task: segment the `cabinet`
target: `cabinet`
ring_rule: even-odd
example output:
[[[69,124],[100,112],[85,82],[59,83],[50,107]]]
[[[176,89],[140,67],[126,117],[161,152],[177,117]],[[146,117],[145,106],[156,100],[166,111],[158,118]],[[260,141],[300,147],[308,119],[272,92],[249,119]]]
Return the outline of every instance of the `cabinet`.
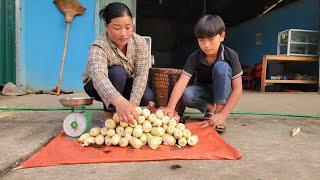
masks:
[[[282,83],[282,84],[286,83],[297,84],[318,84],[318,80],[302,80],[304,79],[298,80],[276,80],[266,79],[266,75],[268,63],[269,62],[271,61],[279,63],[295,63],[299,62],[304,63],[313,63],[318,62],[318,58],[317,57],[307,56],[295,56],[277,55],[265,55],[263,56],[262,65],[261,84],[260,89],[261,92],[265,92],[265,86],[269,84]]]
[[[289,56],[289,55],[300,56],[317,56],[318,52],[319,45],[318,44],[318,31],[307,30],[297,29],[291,29],[279,32],[278,36],[277,53],[278,54],[283,54]]]

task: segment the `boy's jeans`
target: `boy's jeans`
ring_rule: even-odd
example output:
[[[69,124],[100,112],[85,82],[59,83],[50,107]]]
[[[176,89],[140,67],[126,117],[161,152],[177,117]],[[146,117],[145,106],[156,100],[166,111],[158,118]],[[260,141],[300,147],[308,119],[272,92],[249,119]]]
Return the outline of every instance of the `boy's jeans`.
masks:
[[[207,112],[207,104],[209,103],[222,104],[226,104],[231,92],[232,70],[228,63],[224,61],[219,61],[214,64],[212,71],[212,84],[203,84],[197,83],[194,85],[188,86],[184,92],[181,100],[182,106],[198,109],[202,112]]]

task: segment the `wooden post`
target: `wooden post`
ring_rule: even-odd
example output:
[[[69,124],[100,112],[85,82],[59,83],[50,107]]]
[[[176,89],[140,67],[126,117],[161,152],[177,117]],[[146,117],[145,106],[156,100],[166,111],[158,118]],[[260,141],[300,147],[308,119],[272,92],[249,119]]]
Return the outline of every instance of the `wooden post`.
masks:
[[[265,92],[266,80],[266,76],[267,62],[267,58],[265,54],[263,57],[262,64],[262,68],[261,81],[260,92]]]

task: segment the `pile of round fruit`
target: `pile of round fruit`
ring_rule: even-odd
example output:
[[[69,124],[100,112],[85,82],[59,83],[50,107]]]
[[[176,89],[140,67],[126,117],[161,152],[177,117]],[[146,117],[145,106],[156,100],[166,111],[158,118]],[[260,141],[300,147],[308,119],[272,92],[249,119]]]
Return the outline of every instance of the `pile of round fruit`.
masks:
[[[138,149],[144,145],[148,144],[149,147],[154,150],[157,149],[160,144],[171,146],[175,145],[179,147],[183,147],[187,145],[194,146],[198,143],[198,135],[192,135],[191,131],[185,127],[184,123],[178,123],[174,118],[170,118],[167,116],[165,116],[162,110],[158,110],[154,113],[151,113],[149,109],[142,109],[141,107],[137,107],[136,110],[139,115],[137,119],[135,124],[129,124],[124,122],[120,122],[117,113],[114,114],[112,119],[106,119],[104,128],[96,127],[92,128],[89,133],[82,134],[79,139],[79,140],[83,146],[98,145],[116,146],[118,145],[121,147],[126,147],[130,144],[134,148]]]

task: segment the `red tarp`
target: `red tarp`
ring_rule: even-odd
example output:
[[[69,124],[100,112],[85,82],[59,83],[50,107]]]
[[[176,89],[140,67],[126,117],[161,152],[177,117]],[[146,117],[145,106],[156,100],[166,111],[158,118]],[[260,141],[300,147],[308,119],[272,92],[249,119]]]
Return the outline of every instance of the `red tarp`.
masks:
[[[70,139],[63,133],[61,133],[46,146],[22,164],[22,168],[40,167],[53,166],[67,164],[103,163],[124,162],[150,161],[161,160],[219,160],[223,159],[232,160],[240,159],[241,155],[237,150],[224,141],[225,140],[211,128],[207,128],[201,129],[201,123],[191,123],[186,125],[192,133],[199,136],[199,142],[195,147],[188,146],[181,148],[174,146],[168,146],[160,145],[157,150],[152,150],[146,145],[139,149],[134,149],[131,147],[122,148],[117,146],[93,147],[82,147],[76,139]]]

